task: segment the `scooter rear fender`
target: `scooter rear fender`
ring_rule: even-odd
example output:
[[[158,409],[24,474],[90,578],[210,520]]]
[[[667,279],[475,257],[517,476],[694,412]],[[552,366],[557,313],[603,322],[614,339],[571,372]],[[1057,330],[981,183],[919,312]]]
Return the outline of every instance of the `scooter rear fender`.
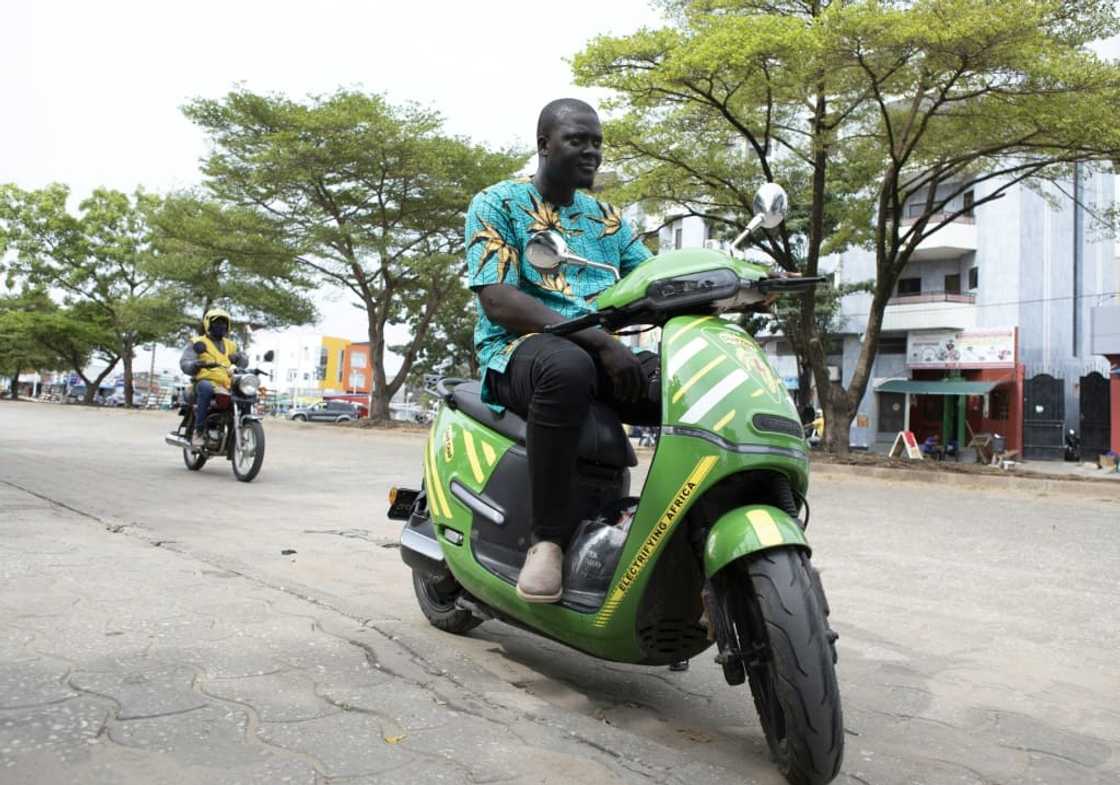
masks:
[[[706,539],[704,558],[705,573],[709,578],[735,560],[757,552],[780,547],[795,547],[809,550],[809,545],[799,522],[780,509],[766,505],[751,505],[733,509],[721,516],[711,528]]]

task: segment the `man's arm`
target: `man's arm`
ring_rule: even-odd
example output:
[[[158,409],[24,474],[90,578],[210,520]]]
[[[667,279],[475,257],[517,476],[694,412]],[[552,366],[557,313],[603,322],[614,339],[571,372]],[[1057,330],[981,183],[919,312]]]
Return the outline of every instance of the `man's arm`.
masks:
[[[480,304],[488,319],[517,335],[543,332],[545,327],[564,321],[565,318],[538,300],[511,286],[503,284],[492,284],[476,289]],[[620,398],[627,401],[635,400],[640,394],[643,381],[641,365],[637,357],[617,340],[601,329],[589,328],[565,336],[590,353],[598,356]]]
[[[188,344],[181,355],[180,362],[181,371],[185,374],[192,377],[197,373],[199,364],[198,357],[198,353],[192,344]]]

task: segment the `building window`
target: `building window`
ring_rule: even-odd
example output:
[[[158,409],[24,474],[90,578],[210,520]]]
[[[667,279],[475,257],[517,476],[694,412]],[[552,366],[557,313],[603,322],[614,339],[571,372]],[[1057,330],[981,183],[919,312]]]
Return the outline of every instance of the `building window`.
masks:
[[[674,232],[674,248],[679,250],[682,246],[683,242],[683,228],[676,228]]]
[[[309,379],[309,374],[308,372],[304,372],[303,375],[303,379],[304,381],[308,381]]]
[[[955,274],[944,275],[944,291],[948,294],[961,294],[961,278],[959,273]]]
[[[341,383],[343,379],[345,351],[344,349],[340,349],[338,353],[337,382]]]
[[[879,342],[879,346],[878,350],[880,354],[906,354],[907,348],[907,340],[906,336],[892,336],[881,336]]]
[[[357,352],[353,352],[351,356],[351,367],[355,369],[364,369],[366,366],[366,356],[364,352],[359,351]]]
[[[963,216],[973,217],[974,201],[974,192],[971,189],[963,194]]]
[[[900,278],[897,285],[897,292],[898,296],[920,295],[922,290],[920,277],[915,277],[911,278]]]
[[[324,369],[327,365],[328,361],[328,352],[326,346],[320,348],[319,363],[319,367]]]
[[[297,381],[298,375],[298,371],[295,369],[288,369],[287,374],[287,382],[293,382]]]
[[[969,269],[968,280],[969,290],[976,290],[978,287],[978,267],[973,267]]]

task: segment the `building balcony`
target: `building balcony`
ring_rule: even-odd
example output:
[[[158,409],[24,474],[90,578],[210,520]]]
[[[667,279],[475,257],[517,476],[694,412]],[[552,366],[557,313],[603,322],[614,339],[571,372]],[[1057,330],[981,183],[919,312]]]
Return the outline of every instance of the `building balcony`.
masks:
[[[977,229],[974,218],[970,216],[960,216],[938,230],[919,243],[910,260],[917,261],[957,258],[964,254],[977,251]],[[935,226],[947,216],[935,215],[930,220],[929,225]],[[904,234],[906,227],[913,224],[914,219],[903,219],[902,224]]]
[[[974,294],[967,294],[940,292],[924,292],[920,294],[897,296],[888,301],[882,327],[883,331],[900,331],[942,329],[966,330],[976,328],[977,318]]]

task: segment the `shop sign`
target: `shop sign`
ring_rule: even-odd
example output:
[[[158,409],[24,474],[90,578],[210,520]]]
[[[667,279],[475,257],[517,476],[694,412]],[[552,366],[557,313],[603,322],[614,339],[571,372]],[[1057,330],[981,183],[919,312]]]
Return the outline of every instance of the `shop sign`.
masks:
[[[1014,368],[1016,360],[1016,327],[1005,328],[964,331],[913,332],[908,334],[907,367],[921,369],[961,369]]]

